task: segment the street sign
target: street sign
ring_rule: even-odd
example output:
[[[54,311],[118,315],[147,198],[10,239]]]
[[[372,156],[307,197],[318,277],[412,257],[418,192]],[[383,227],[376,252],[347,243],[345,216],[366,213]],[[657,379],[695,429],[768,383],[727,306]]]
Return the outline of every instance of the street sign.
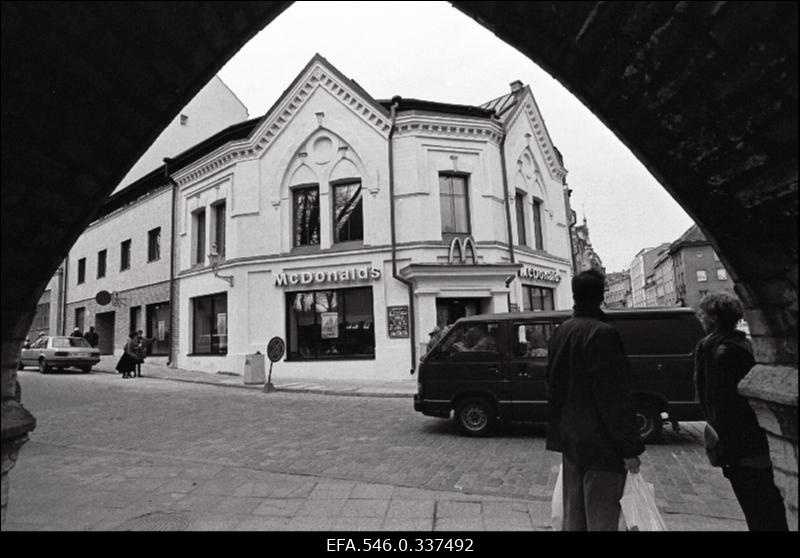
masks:
[[[285,343],[283,339],[277,336],[271,339],[268,344],[267,349],[267,355],[271,362],[276,362],[280,360],[283,356],[285,351]]]
[[[97,293],[95,297],[95,301],[100,305],[106,305],[110,303],[112,299],[112,294],[105,290],[102,290]]]

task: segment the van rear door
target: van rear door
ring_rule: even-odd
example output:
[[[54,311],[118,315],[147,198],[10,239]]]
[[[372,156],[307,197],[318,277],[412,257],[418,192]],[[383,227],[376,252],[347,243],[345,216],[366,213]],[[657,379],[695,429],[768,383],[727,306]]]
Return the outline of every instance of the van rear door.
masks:
[[[509,358],[505,375],[511,381],[512,409],[512,419],[520,421],[546,421],[546,407],[547,403],[546,386],[547,346],[556,324],[552,322],[538,321],[527,321],[523,322],[514,322],[510,334],[510,343]]]

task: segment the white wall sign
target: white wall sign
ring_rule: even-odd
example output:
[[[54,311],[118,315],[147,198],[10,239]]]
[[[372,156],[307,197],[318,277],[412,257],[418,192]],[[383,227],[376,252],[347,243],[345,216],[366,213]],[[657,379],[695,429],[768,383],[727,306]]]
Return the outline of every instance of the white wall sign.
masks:
[[[561,281],[561,277],[558,271],[542,269],[527,266],[519,269],[519,277],[533,279],[547,282],[558,283]]]
[[[360,268],[353,267],[346,269],[330,271],[308,271],[296,273],[279,273],[274,276],[274,282],[275,286],[297,285],[305,285],[313,283],[329,283],[348,282],[360,280],[378,280],[381,276],[381,270],[369,266],[365,266]]]

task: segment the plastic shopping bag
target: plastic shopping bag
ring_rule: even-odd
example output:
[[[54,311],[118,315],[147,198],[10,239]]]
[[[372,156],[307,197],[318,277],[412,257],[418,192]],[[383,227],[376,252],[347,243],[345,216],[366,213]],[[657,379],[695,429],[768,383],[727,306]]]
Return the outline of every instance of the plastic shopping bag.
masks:
[[[628,531],[667,531],[666,526],[656,505],[653,485],[644,481],[640,474],[629,474],[627,476],[623,495],[621,500],[622,516]]]
[[[563,490],[562,486],[563,466],[560,464],[557,480],[554,489],[551,504],[551,526],[554,531],[562,531],[563,527]]]

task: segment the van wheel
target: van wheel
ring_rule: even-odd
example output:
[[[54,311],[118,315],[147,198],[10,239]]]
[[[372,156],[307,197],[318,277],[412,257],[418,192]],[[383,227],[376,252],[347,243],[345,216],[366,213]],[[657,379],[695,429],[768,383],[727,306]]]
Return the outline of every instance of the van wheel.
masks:
[[[462,433],[468,436],[479,437],[488,436],[493,429],[496,421],[496,414],[493,403],[483,398],[476,397],[465,399],[459,403],[456,409],[455,418]]]
[[[643,403],[638,403],[635,408],[636,424],[641,438],[644,443],[651,443],[659,441],[661,438],[663,422],[660,412],[657,407],[651,404]]]

